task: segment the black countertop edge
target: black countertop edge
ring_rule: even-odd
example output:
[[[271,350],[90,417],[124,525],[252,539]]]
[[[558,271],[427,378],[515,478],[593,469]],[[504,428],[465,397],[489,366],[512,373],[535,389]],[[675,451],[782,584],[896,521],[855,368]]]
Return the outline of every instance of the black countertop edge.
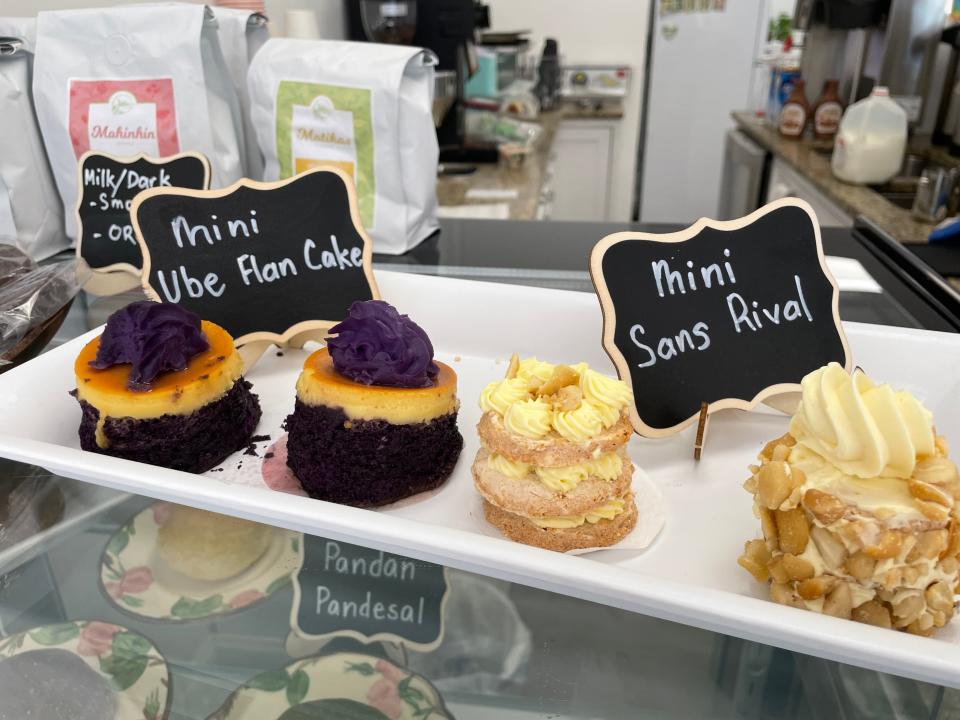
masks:
[[[473,279],[498,278],[504,270],[521,275],[526,272],[553,278],[581,276],[588,271],[588,259],[592,247],[604,237],[615,232],[630,231],[661,233],[674,232],[687,226],[677,224],[487,220],[481,219],[444,219],[439,231],[403,255],[374,254],[374,262],[384,270],[396,265],[398,270],[456,275],[455,268],[470,268]],[[825,254],[857,259],[892,299],[924,329],[960,332],[960,306],[944,300],[943,288],[956,295],[943,279],[910,252],[884,234],[880,240],[868,222],[861,222],[856,230],[840,228],[821,228]],[[879,249],[888,245],[897,246],[901,251],[896,257]]]

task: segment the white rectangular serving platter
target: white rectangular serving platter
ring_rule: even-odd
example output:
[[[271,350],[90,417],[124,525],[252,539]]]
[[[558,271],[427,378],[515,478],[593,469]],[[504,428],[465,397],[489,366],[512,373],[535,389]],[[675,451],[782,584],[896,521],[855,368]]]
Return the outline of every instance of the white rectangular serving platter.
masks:
[[[667,521],[658,539],[645,551],[606,550],[579,557],[554,553],[506,541],[485,523],[469,469],[479,443],[474,428],[481,414],[475,402],[483,385],[502,376],[512,351],[556,362],[586,361],[609,374],[613,369],[600,344],[602,320],[598,300],[590,294],[377,271],[381,295],[421,324],[433,339],[438,357],[458,370],[461,405],[459,425],[466,444],[455,473],[442,489],[376,512],[316,501],[250,484],[228,484],[212,475],[198,476],[80,451],[77,436],[80,411],[68,391],[74,388],[73,362],[82,344],[100,331],[93,331],[0,377],[0,455],[39,465],[54,472],[85,481],[410,556],[787,649],[938,684],[960,687],[960,618],[934,638],[917,637],[781,606],[766,599],[766,590],[735,563],[746,540],[760,535],[749,494],[740,487],[762,444],[786,431],[788,418],[766,409],[721,412],[712,417],[703,461],[692,460],[693,429],[661,441],[634,437],[628,451],[664,494]],[[856,324],[846,324],[854,361],[877,379],[914,392],[933,411],[938,431],[960,447],[960,335]],[[248,375],[266,408],[258,432],[279,436],[279,424],[293,405],[294,385],[305,352],[285,350],[282,357],[270,350]]]

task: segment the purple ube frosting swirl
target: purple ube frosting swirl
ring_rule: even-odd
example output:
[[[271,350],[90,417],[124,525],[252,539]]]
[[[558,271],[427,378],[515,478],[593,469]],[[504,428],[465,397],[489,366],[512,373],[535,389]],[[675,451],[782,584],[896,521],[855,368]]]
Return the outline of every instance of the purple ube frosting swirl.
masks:
[[[154,379],[164,372],[184,370],[192,358],[208,349],[209,344],[201,329],[201,320],[197,315],[173,304],[142,301],[132,303],[111,314],[101,337],[96,358],[89,363],[93,368],[102,370],[120,364],[132,364],[127,386],[132,391],[148,391]]]
[[[336,371],[354,381],[362,384],[411,388],[430,387],[440,371],[433,359],[433,347],[426,333],[406,315],[401,315],[393,306],[383,301],[372,300],[354,302],[349,309],[347,317],[329,331],[337,337],[327,337],[327,345]]]

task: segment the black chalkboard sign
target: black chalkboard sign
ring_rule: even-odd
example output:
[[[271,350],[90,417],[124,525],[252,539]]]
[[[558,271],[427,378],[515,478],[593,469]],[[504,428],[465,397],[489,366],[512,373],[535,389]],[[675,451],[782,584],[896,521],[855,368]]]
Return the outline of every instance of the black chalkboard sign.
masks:
[[[294,601],[291,618],[292,627],[300,636],[313,639],[345,635],[366,642],[379,641],[402,642],[418,650],[428,650],[437,646],[443,635],[443,613],[449,589],[445,567],[384,552],[305,534],[300,568],[294,575]]]
[[[210,168],[208,160],[201,154],[192,152],[156,159],[142,154],[125,158],[88,150],[78,161],[77,254],[85,260],[91,269],[104,271],[126,269],[136,272],[141,268],[141,253],[130,218],[130,211],[134,197],[144,190],[159,187],[173,187],[202,190],[209,188]]]
[[[801,377],[832,360],[849,367],[849,352],[838,314],[838,290],[825,264],[816,217],[807,202],[790,198],[770,204],[743,219],[727,222],[702,219],[686,230],[673,234],[619,233],[606,237],[593,249],[590,271],[602,305],[604,317],[603,344],[623,379],[632,386],[635,402],[631,414],[634,429],[643,436],[667,436],[696,421],[705,400],[709,411],[726,408],[749,409],[770,396],[798,390]]]
[[[226,189],[205,191],[150,190],[136,196],[131,213],[144,258],[142,281],[148,296],[161,301],[177,303],[229,330],[239,344],[255,341],[284,342],[312,327],[321,328],[344,318],[351,302],[379,297],[371,268],[372,244],[360,223],[353,181],[338,169],[318,168],[281,182],[262,183],[244,179]]]

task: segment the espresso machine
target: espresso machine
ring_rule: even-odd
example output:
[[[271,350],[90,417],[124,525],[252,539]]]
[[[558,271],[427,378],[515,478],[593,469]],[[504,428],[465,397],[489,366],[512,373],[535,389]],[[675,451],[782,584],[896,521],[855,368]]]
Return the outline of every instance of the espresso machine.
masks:
[[[479,30],[489,27],[489,9],[477,0],[346,0],[348,31],[351,40],[404,44],[430,49],[438,56],[437,83],[434,108],[441,163],[462,162],[497,161],[496,150],[468,148],[465,143],[465,85],[476,66],[474,47],[475,36]]]
[[[905,108],[913,132],[930,133],[941,105],[938,85],[942,83],[937,65],[938,47],[945,19],[944,0],[798,0],[793,26],[806,32],[801,72],[811,93],[816,95],[827,79],[838,79],[845,105],[868,96],[874,84],[888,87],[892,98]]]

